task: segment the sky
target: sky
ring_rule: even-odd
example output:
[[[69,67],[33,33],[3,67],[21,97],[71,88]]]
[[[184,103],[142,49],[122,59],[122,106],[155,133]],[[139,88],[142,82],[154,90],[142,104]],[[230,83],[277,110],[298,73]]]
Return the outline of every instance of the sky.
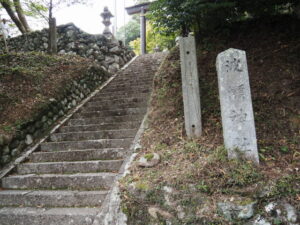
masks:
[[[93,34],[97,34],[102,33],[104,29],[104,25],[102,23],[102,19],[100,15],[103,11],[104,7],[107,6],[114,16],[117,15],[116,17],[112,18],[112,22],[111,29],[113,29],[116,21],[118,29],[130,20],[130,16],[127,15],[125,8],[126,7],[134,5],[134,0],[90,0],[91,4],[85,6],[83,5],[74,5],[70,7],[60,9],[56,12],[54,16],[56,17],[58,25],[67,23],[72,22],[77,26],[86,32]],[[116,7],[114,6],[116,2]]]
[[[56,17],[57,25],[65,24],[72,22],[78,27],[84,31],[88,33],[94,34],[98,34],[102,33],[104,29],[104,25],[102,23],[102,19],[100,15],[103,11],[106,5],[115,17],[111,19],[112,24],[110,27],[113,32],[115,25],[119,28],[129,21],[131,17],[126,13],[125,7],[134,6],[134,0],[88,0],[89,4],[85,5],[80,4],[76,4],[69,7],[61,7],[54,11],[54,17]],[[44,19],[33,19],[27,18],[31,28],[34,30],[40,30],[49,26]],[[0,10],[0,14],[2,18],[10,19],[4,10]],[[10,34],[10,35],[14,36],[20,33],[15,29],[13,29]]]

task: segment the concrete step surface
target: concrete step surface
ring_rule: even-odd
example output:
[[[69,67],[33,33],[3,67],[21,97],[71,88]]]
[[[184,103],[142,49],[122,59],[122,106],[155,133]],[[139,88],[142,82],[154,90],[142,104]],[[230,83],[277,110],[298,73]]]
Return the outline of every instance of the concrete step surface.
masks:
[[[109,101],[114,102],[112,101],[117,101],[121,99],[128,98],[137,98],[137,96],[141,98],[148,99],[150,95],[150,93],[122,93],[124,94],[112,95],[96,96],[92,98],[89,102]]]
[[[69,126],[88,125],[101,125],[107,123],[118,123],[122,122],[125,123],[130,122],[134,122],[141,121],[144,116],[145,115],[139,114],[135,115],[116,116],[103,117],[93,118],[88,118],[82,119],[84,118],[76,119],[70,119],[68,123]]]
[[[122,96],[126,95],[127,96],[131,95],[132,96],[136,96],[142,93],[146,94],[149,93],[150,93],[150,89],[148,88],[141,90],[129,89],[131,90],[125,90],[113,91],[113,93],[109,92],[100,92],[94,97],[103,97],[112,96],[116,97],[118,96]]]
[[[104,99],[94,98],[89,101],[85,106],[88,107],[106,107],[121,104],[119,105],[123,105],[127,103],[131,104],[132,103],[147,103],[148,99],[149,98],[139,97],[127,97],[123,98],[118,98],[114,100],[110,100]]]
[[[117,116],[134,115],[141,114],[139,115],[144,115],[145,114],[147,109],[145,108],[128,108],[126,109],[108,110],[99,111],[83,112],[78,113],[73,116],[73,118],[93,118],[102,117]]]
[[[98,208],[32,208],[26,207],[10,208],[6,207],[0,209],[0,217],[1,225],[92,225],[94,219],[100,209]]]
[[[86,173],[109,172],[117,172],[121,166],[124,160],[96,160],[94,161],[83,161],[61,162],[52,162],[30,163],[23,163],[17,167],[17,173],[21,175],[28,174],[57,174]]]
[[[100,139],[96,140],[76,141],[72,141],[54,142],[50,142],[42,143],[40,147],[41,151],[56,151],[77,150],[91,149],[112,148],[128,148],[131,143],[133,139],[134,138],[126,138],[122,139]]]
[[[137,130],[140,124],[140,122],[136,121],[138,122],[129,122],[111,123],[104,123],[99,125],[95,124],[89,125],[69,126],[65,126],[60,128],[59,131],[60,133],[77,132],[89,132],[94,131],[111,130],[115,130],[132,129]]]
[[[116,85],[130,82],[135,83],[140,83],[149,82],[153,80],[153,77],[146,76],[144,77],[138,77],[134,76],[130,79],[125,79],[129,77],[128,76],[124,74],[122,75],[124,76],[117,76],[115,79],[116,82],[112,82],[111,85]]]
[[[50,141],[54,142],[65,141],[78,141],[87,140],[108,139],[117,139],[130,138],[134,138],[135,135],[137,131],[137,129],[120,129],[118,130],[109,130],[95,131],[77,132],[59,133],[55,133],[50,136]]]
[[[108,192],[106,191],[72,191],[60,190],[56,191],[50,190],[5,190],[0,192],[0,207],[40,207],[99,207],[101,206]]]
[[[142,82],[137,81],[119,82],[120,83],[115,82],[108,86],[106,87],[109,87],[113,89],[114,88],[121,88],[119,89],[130,87],[134,88],[141,87],[151,87],[153,82],[152,78],[151,80],[147,81],[140,81]]]
[[[103,93],[109,92],[126,91],[132,91],[130,90],[140,91],[145,89],[150,90],[151,88],[152,87],[148,84],[144,84],[136,85],[128,83],[129,84],[118,85],[114,85],[116,86],[110,85],[105,87],[100,91]]]
[[[161,54],[139,56],[129,67],[122,71],[106,86],[86,103],[55,133],[50,135],[46,142],[42,143],[37,151],[31,154],[26,162],[20,163],[11,175],[1,179],[2,187],[0,191],[0,225],[92,225],[95,218],[101,211],[101,206],[105,206],[106,197],[114,183],[125,158],[128,157],[129,148],[145,114],[148,101],[150,97],[154,74],[162,58]]]
[[[2,187],[5,189],[17,189],[26,190],[30,189],[55,190],[106,190],[110,188],[116,176],[116,173],[79,173],[77,174],[44,174],[38,175],[34,174],[22,175],[13,175],[2,179]]]
[[[112,160],[121,159],[125,157],[126,151],[124,148],[106,148],[102,149],[92,149],[78,150],[66,151],[44,152],[37,152],[32,154],[29,159],[29,162],[47,162],[76,161],[81,161],[102,160]]]
[[[80,113],[83,112],[103,111],[114,110],[124,110],[132,108],[146,108],[147,106],[147,102],[145,101],[143,102],[131,102],[115,104],[111,104],[111,103],[106,105],[100,104],[102,103],[96,105],[95,103],[93,106],[87,106],[83,108],[79,111]]]

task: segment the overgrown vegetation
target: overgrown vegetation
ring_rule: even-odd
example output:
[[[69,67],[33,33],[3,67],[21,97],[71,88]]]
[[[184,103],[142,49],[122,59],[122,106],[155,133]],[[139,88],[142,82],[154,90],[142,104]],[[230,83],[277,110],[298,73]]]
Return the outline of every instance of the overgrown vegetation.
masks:
[[[175,38],[176,38],[174,34],[172,35],[166,35],[155,32],[151,24],[149,23],[147,23],[147,27],[146,34],[147,39],[146,46],[147,52],[151,53],[155,52],[155,49],[158,48],[157,50],[159,51],[166,50],[170,49],[175,46]],[[137,38],[129,43],[130,47],[133,49],[136,54],[139,54],[140,52],[141,39],[139,38]]]
[[[227,38],[220,34],[203,40],[199,43],[198,56],[198,63],[200,78],[202,116],[203,122],[203,134],[201,138],[194,141],[187,140],[184,132],[180,66],[178,48],[174,48],[167,57],[155,77],[149,119],[149,128],[144,135],[142,141],[143,148],[138,156],[151,155],[158,153],[161,157],[161,163],[152,168],[141,168],[136,165],[131,166],[131,174],[123,179],[121,185],[124,211],[129,216],[129,224],[165,224],[170,221],[174,224],[244,224],[248,221],[238,221],[230,222],[226,220],[217,213],[217,203],[232,199],[242,205],[257,202],[256,212],[260,212],[268,202],[275,200],[288,202],[300,210],[300,188],[299,171],[300,167],[299,108],[299,101],[300,47],[299,42],[300,34],[298,28],[299,20],[286,16],[280,16],[267,21],[261,20],[255,20],[233,24]],[[246,161],[228,160],[226,151],[223,146],[221,120],[216,69],[215,62],[217,54],[231,47],[246,50],[250,77],[250,81],[261,164],[259,168]],[[153,218],[148,211],[152,205],[172,214],[171,219],[159,214],[157,219]],[[172,188],[171,194],[165,190]]]
[[[80,57],[68,56],[52,56],[41,53],[35,53],[15,53],[0,55],[0,134],[5,134],[9,135],[15,132],[18,128],[21,125],[31,118],[35,113],[43,108],[48,103],[50,98],[54,98],[61,95],[67,86],[74,79],[82,76],[87,70],[91,64],[91,61]]]
[[[287,13],[291,14],[295,12],[295,7],[299,4],[297,0],[272,0],[266,1],[256,0],[252,1],[246,0],[225,0],[221,1],[203,0],[158,0],[153,3],[151,7],[150,19],[157,31],[168,34],[180,31],[183,36],[187,35],[190,30],[206,36],[224,31],[231,24],[238,21],[242,21],[251,18],[265,18],[276,15]]]

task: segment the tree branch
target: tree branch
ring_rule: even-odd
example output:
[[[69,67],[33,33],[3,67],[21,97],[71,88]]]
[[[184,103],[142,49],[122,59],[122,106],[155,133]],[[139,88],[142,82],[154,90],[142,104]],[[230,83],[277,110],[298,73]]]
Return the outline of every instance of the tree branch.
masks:
[[[24,15],[24,13],[21,5],[20,0],[13,0],[15,9],[16,9],[17,14],[19,18],[19,19],[26,31],[26,32],[30,32],[31,30]]]
[[[2,5],[14,23],[15,23],[19,30],[22,34],[26,33],[26,30],[21,22],[15,14],[12,8],[11,9],[11,5],[10,2],[9,2],[5,0],[0,0],[1,5]]]

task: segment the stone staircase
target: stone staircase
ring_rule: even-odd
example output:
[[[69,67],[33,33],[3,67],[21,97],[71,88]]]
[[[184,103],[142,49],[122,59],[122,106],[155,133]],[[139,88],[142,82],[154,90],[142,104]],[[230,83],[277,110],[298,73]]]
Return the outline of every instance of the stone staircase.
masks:
[[[124,70],[120,72],[114,79],[79,110],[72,117],[66,124],[59,128],[58,132],[51,135],[48,140],[40,145],[39,150],[30,155],[29,159],[18,166],[13,173],[2,179],[2,188],[0,192],[0,225],[91,225],[104,204],[107,195],[115,183],[117,174],[129,152],[128,150],[135,136],[147,109],[147,104],[151,89],[153,77],[163,57],[163,53],[139,57]]]

